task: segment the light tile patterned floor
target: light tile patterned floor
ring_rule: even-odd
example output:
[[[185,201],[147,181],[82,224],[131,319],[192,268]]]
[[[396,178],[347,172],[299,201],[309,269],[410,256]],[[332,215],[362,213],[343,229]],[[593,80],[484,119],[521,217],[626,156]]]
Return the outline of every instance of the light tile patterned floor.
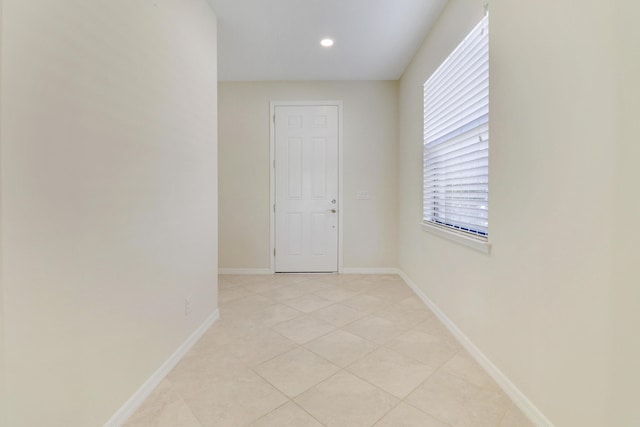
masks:
[[[220,276],[219,286],[221,318],[201,339],[131,418],[125,427],[268,427],[338,426],[343,427],[373,426],[382,427],[533,427],[523,415],[397,275],[276,275],[272,276]]]

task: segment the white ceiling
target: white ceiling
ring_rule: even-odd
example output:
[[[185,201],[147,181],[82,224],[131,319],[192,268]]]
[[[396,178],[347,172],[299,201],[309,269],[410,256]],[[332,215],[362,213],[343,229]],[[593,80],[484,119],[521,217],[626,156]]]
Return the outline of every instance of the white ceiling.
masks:
[[[209,0],[218,17],[219,79],[225,81],[301,80],[395,80],[399,78],[439,14],[447,0]],[[319,46],[320,38],[332,37],[336,44],[330,49]]]

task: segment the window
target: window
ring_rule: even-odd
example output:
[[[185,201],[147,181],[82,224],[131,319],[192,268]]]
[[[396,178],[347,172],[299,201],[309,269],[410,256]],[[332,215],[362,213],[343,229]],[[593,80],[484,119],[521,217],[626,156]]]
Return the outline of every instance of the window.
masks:
[[[489,69],[488,16],[485,16],[424,84],[424,107],[423,220],[424,224],[446,229],[460,235],[486,241],[488,237],[488,216],[489,196],[488,192],[489,106]]]

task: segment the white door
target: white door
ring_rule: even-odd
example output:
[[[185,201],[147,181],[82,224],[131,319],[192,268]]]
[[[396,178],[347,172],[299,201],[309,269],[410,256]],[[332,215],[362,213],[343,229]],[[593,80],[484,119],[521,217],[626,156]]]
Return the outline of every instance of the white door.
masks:
[[[338,208],[338,106],[275,106],[275,272],[338,272]]]

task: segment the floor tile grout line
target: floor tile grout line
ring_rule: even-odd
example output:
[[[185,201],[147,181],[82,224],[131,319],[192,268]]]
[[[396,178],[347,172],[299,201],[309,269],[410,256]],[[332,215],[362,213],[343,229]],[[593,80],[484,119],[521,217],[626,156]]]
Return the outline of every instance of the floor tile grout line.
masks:
[[[363,381],[367,382],[368,384],[373,386],[387,394],[395,398],[399,402],[403,401],[406,396],[403,398],[399,397],[391,392],[383,389],[383,388],[373,383],[369,380],[352,371],[348,370],[348,368],[344,368],[346,372],[347,372],[352,375],[353,375]],[[415,389],[411,391],[413,392]],[[422,385],[422,383],[419,384]]]
[[[299,395],[296,398],[308,391],[327,381],[336,376],[342,372],[353,376],[385,394],[390,396],[397,401],[392,408],[387,411],[378,419],[370,426],[374,426],[378,422],[385,416],[403,400],[397,397],[391,393],[374,384],[363,378],[347,370],[347,368],[342,368],[332,375],[323,380]]]
[[[379,347],[367,354],[367,356],[375,351],[382,349],[388,350],[401,356],[412,360],[412,361],[424,366],[431,367],[431,366],[424,362],[404,354],[386,346],[386,345],[382,344],[377,346]],[[353,365],[355,362],[349,365],[349,366]],[[436,368],[434,369],[438,369],[440,368]],[[365,355],[363,358],[366,357]]]
[[[295,402],[296,401],[291,400],[291,402],[302,410],[310,416],[315,420],[321,425],[325,427],[326,427],[326,424],[322,422],[318,419],[312,414],[303,407]]]
[[[289,322],[296,319],[302,316],[298,316],[294,318],[281,322],[278,323],[269,327],[270,329],[288,339],[295,342],[300,345],[303,345],[320,338],[325,336],[333,332],[339,328],[321,319],[318,319],[314,317],[307,313],[302,313],[302,315],[304,315],[312,317],[316,320],[321,321],[328,324],[329,325],[334,328],[334,329],[328,332],[318,336],[310,340],[303,343],[299,343],[287,337],[283,334],[273,328],[276,326],[283,323]]]
[[[332,323],[320,318],[319,320],[322,320],[333,325],[337,328],[341,329],[367,316],[367,314],[358,310],[354,309],[343,304],[341,304],[342,306],[346,307],[363,314],[363,316],[357,319],[350,321],[347,323],[340,326],[333,324]],[[339,302],[337,302],[331,306],[325,307],[310,313],[309,314],[313,316],[313,313],[315,313],[321,310],[340,304]],[[315,316],[314,316],[314,317],[319,318]]]
[[[357,319],[349,323],[339,327],[329,322],[327,322],[323,319],[317,319],[323,321],[330,324],[337,329],[334,330],[323,335],[317,337],[312,340],[308,341],[304,343],[295,343],[299,346],[303,346],[332,333],[337,330],[341,330],[345,327],[361,319]],[[380,344],[372,342],[364,337],[359,337],[364,339],[368,342],[374,343],[377,347],[377,348],[384,347],[397,353],[398,352],[387,346],[392,339],[388,340]],[[398,328],[404,331],[397,335],[399,336],[405,333],[418,327],[423,321],[411,326],[407,328]],[[315,312],[334,305],[335,305],[341,302],[336,302],[326,307],[324,307],[309,313],[301,312],[302,314],[306,314],[316,318],[313,314]],[[397,327],[397,322],[393,322],[392,320],[381,317],[371,313],[368,314],[364,314],[366,315],[361,318],[364,318],[368,316],[372,316],[389,321],[396,324]],[[410,356],[399,353],[404,356],[409,357],[413,360],[419,363],[423,364],[425,363],[414,358]],[[393,302],[387,301],[389,304],[385,306],[385,308],[390,306],[397,305],[399,302]],[[279,334],[285,338],[291,339],[281,334],[272,327],[276,325],[272,325],[270,328],[275,332]],[[292,307],[286,304],[286,302],[279,302],[282,304],[286,305],[286,306],[298,311],[295,307]],[[296,319],[294,318],[287,320],[279,323],[282,323]],[[433,336],[435,338],[440,338],[427,333],[426,333],[425,334]],[[368,355],[372,353],[375,349],[366,354]],[[345,332],[351,333],[353,332],[346,331]],[[360,335],[354,334],[358,337]],[[308,349],[312,352],[314,350]],[[349,366],[354,363],[353,361]],[[266,363],[266,361],[261,363]],[[403,299],[410,298],[408,297]],[[319,356],[323,357],[320,354]],[[274,357],[280,357],[276,356]],[[271,304],[274,305],[276,304]]]
[[[351,375],[373,387],[378,390],[390,396],[394,399],[399,401],[403,400],[398,398],[394,395],[376,385],[371,383],[367,380],[362,378],[346,369],[341,367],[338,371],[309,388],[292,399],[293,400],[299,397],[303,394],[318,386],[323,383],[328,381],[332,378],[340,374],[341,373],[345,373]]]
[[[371,427],[375,427],[376,423],[377,424],[390,413],[401,404],[403,403],[403,400],[399,399],[389,410],[389,411],[386,412],[372,424],[371,423]]]
[[[173,382],[172,384],[172,388],[173,388],[175,393],[181,398],[191,413],[201,426],[205,427],[205,424],[201,419],[194,411],[182,394],[181,394],[177,388],[173,387]]]
[[[449,427],[453,427],[451,424],[443,420],[435,415],[425,411],[406,401],[406,399],[402,401],[405,405],[411,406],[410,407],[417,410],[422,413],[434,418],[435,419]]]
[[[296,398],[303,394],[307,391],[315,387],[333,376],[342,370],[343,368],[331,362],[326,361],[339,368],[337,371],[325,378],[310,386],[306,389],[296,395],[291,397],[286,394],[268,379],[264,377],[259,373],[254,371],[254,372],[266,381],[284,395],[290,400],[292,401]],[[309,351],[311,350],[306,350]],[[285,354],[287,353],[282,353]]]
[[[243,425],[243,427],[248,427],[255,423],[263,418],[264,418],[271,414],[280,409],[292,401],[289,398],[287,401],[268,412],[249,422]]]
[[[296,345],[296,347],[278,354],[266,360],[254,365],[249,365],[248,368],[252,370],[254,370],[257,375],[261,376],[254,368],[269,362],[288,353],[303,347],[303,346],[299,344],[294,342]]]
[[[451,425],[447,422],[446,422],[438,417],[434,414],[429,413],[421,409],[416,407],[410,403],[405,400],[419,388],[427,382],[430,378],[434,377],[437,373],[441,371],[446,363],[446,362],[438,368],[433,372],[423,381],[406,396],[403,400],[404,403],[420,411],[421,412],[433,417],[447,425]]]
[[[505,393],[499,388],[491,388],[481,385],[476,384],[465,377],[454,371],[450,371],[446,370],[446,373],[466,382],[480,389],[491,392],[502,394]],[[460,350],[450,359],[442,365],[443,368],[454,358],[458,355],[465,352],[462,350]],[[481,371],[486,374],[486,371],[481,367],[477,368]],[[487,373],[487,377],[493,381],[493,380]],[[497,382],[496,385],[497,387]]]
[[[442,372],[445,374],[452,376],[460,380],[465,382],[474,387],[486,391],[491,391],[496,392],[500,394],[505,394],[502,392],[498,392],[494,390],[489,390],[477,385],[466,379],[446,370],[445,367],[447,363],[460,353],[464,351],[460,349],[457,353],[444,363],[417,387],[412,392],[412,393],[416,390],[426,382],[432,377],[436,375],[437,373]],[[428,414],[430,415],[444,422],[438,418],[433,414]],[[513,400],[509,399],[510,403],[513,404]],[[504,412],[506,416],[506,413],[508,410]],[[446,421],[445,424],[449,424]],[[408,402],[406,403],[411,405]],[[417,409],[421,410],[418,407]],[[426,411],[421,411],[424,412]]]
[[[411,355],[400,352],[389,346],[389,344],[394,340],[389,340],[384,343],[380,346],[394,351],[415,361],[424,364],[426,363],[422,361]],[[455,351],[454,355],[447,359],[441,366],[444,366],[444,364],[448,363],[452,358],[459,354],[459,353],[463,350],[459,349]],[[403,333],[398,336],[403,335],[404,335],[404,333]]]
[[[321,355],[312,349],[311,348],[307,348],[308,350],[330,362],[335,365],[340,367],[342,369],[346,369],[354,363],[360,360],[361,360],[380,348],[381,348],[381,346],[364,338],[360,337],[358,337],[370,344],[372,344],[376,347],[374,348],[363,355],[355,361],[352,362],[343,367],[343,366],[337,364],[327,359],[326,358],[325,356]],[[342,331],[345,332],[350,333],[347,331]],[[307,343],[308,344],[312,342],[314,341]]]
[[[370,352],[366,355],[344,368],[350,373],[378,388],[381,389],[381,388],[372,383],[368,380],[362,377],[356,373],[348,370],[349,367],[360,361],[372,353],[382,348],[392,351],[402,356],[409,358],[418,363],[425,366],[430,367],[430,366],[416,359],[398,352],[383,345],[380,345],[378,348]],[[435,370],[431,373],[421,382],[415,387],[403,398],[399,398],[391,393],[387,391],[383,390],[387,393],[392,395],[401,401],[404,401],[405,399],[419,388],[446,365],[455,355],[454,355],[440,366],[434,369]]]
[[[265,305],[258,304],[254,307],[248,306],[247,313],[260,312],[268,307],[280,304],[300,313],[291,319],[269,325],[264,325],[265,328],[296,344],[292,348],[259,363],[248,363],[228,351],[230,343],[220,346],[221,350],[236,360],[244,367],[263,380],[287,399],[285,403],[256,418],[252,423],[273,412],[290,402],[308,414],[315,420],[324,425],[304,408],[293,401],[301,395],[326,381],[343,372],[354,376],[372,387],[393,397],[397,402],[376,421],[372,425],[377,423],[402,402],[419,411],[437,419],[434,415],[410,404],[405,401],[410,396],[436,374],[443,372],[471,385],[478,390],[500,393],[500,391],[488,386],[478,385],[466,378],[462,372],[445,369],[451,360],[465,351],[457,346],[454,354],[441,364],[417,386],[401,398],[372,383],[349,369],[376,351],[385,349],[406,357],[424,366],[429,365],[411,356],[390,347],[393,340],[411,331],[428,335],[434,338],[446,340],[443,336],[417,329],[431,319],[426,318],[408,326],[399,327],[402,323],[379,315],[380,311],[387,310],[392,307],[397,307],[404,313],[410,314],[421,309],[415,310],[403,310],[399,306],[402,301],[415,296],[415,292],[398,299],[392,290],[388,295],[377,296],[369,293],[385,285],[385,279],[375,283],[374,288],[366,288],[356,291],[346,288],[342,288],[355,293],[351,297],[337,301],[326,298],[315,294],[323,290],[311,290],[296,297],[281,300],[270,297],[255,291],[254,283],[241,281],[229,288],[233,290],[242,289],[248,293],[220,303],[221,309],[232,310],[234,305],[243,299],[258,296],[264,298]],[[316,356],[337,368],[336,372],[324,379],[309,387],[304,391],[293,397],[288,396],[266,378],[256,371],[257,367],[281,356],[301,348],[312,353]],[[340,366],[308,347],[311,343],[338,331],[353,334],[373,346],[370,350],[344,366]],[[279,324],[292,321],[303,315],[308,316],[332,326],[332,330],[304,342],[298,342],[287,337],[273,328]],[[392,338],[386,339],[378,342],[367,339],[346,329],[350,325],[360,320],[371,316],[391,322],[400,332],[394,333]],[[314,314],[319,311],[337,305],[338,303],[364,315],[358,319],[352,320],[340,326],[327,321]],[[309,312],[304,312],[287,304],[286,301],[309,295],[313,295],[331,302],[330,304]],[[343,302],[361,295],[367,295],[381,300],[385,303],[379,308],[371,312],[364,312],[348,305]],[[300,282],[288,284],[284,284],[276,289],[286,286],[296,287],[308,285],[310,281],[321,281],[326,278],[317,276],[308,278]],[[194,417],[200,424],[204,425],[184,398],[172,384],[173,389]],[[511,406],[505,405],[499,418],[503,420],[512,408],[514,402],[510,401]],[[252,324],[259,328],[261,324],[260,317],[248,320],[248,324]],[[340,289],[339,283],[327,283]],[[424,306],[427,312],[433,313],[428,307]],[[254,286],[250,290],[248,286]],[[388,283],[397,283],[393,281]]]

